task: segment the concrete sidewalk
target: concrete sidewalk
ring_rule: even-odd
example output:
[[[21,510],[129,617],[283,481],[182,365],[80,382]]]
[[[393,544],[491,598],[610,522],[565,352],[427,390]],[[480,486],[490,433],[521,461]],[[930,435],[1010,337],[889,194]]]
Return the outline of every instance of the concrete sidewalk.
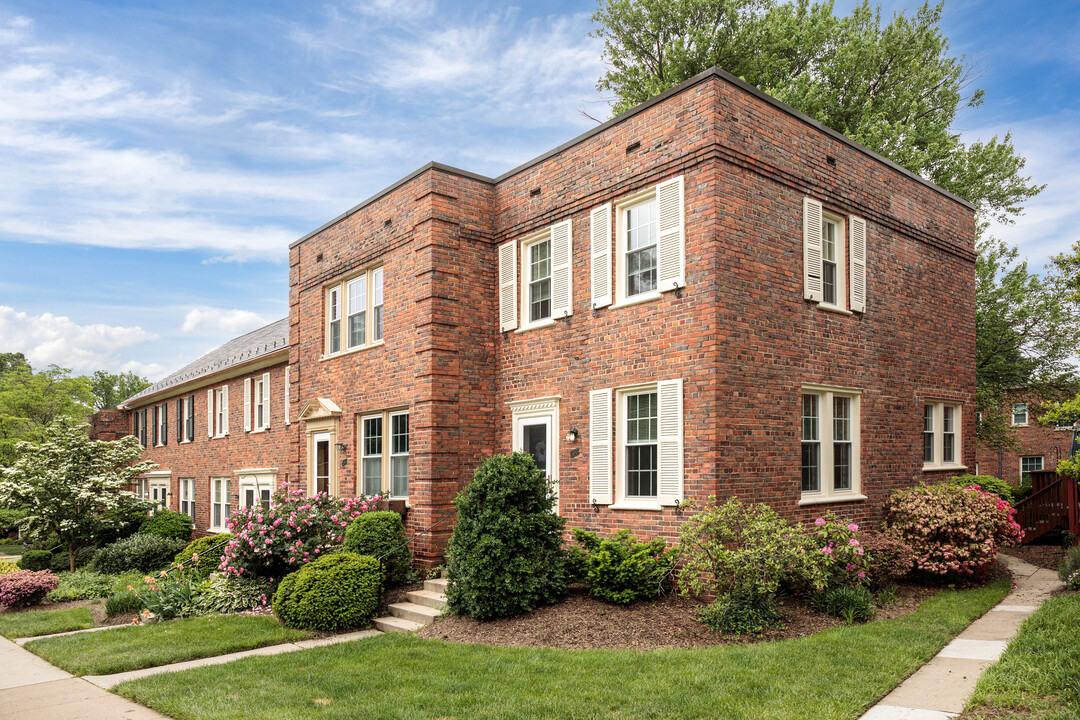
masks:
[[[1000,658],[1011,639],[1016,636],[1019,625],[1062,585],[1054,571],[1038,568],[1011,556],[999,554],[998,558],[1013,574],[1015,587],[1003,601],[973,623],[927,664],[917,671],[867,712],[860,720],[942,720],[955,717],[962,712],[982,673]]]

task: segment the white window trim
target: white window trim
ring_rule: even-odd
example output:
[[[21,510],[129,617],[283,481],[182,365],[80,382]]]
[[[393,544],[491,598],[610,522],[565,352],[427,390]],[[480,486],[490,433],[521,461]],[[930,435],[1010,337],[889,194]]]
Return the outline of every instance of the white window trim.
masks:
[[[156,433],[157,441],[155,447],[163,447],[167,445],[167,435],[168,431],[167,412],[166,408],[169,402],[167,401],[154,406],[155,410],[154,414],[156,427]]]
[[[227,521],[233,509],[230,495],[232,486],[231,479],[227,476],[214,476],[210,478],[209,489],[209,505],[210,511],[208,521],[210,530],[222,532],[226,531],[227,527]],[[218,525],[214,525],[214,509],[217,504],[215,496],[216,485],[221,482],[225,482],[225,501],[222,505],[222,523]],[[229,507],[229,512],[225,513],[225,507]]]
[[[1026,472],[1036,472],[1044,470],[1046,466],[1044,455],[1023,455],[1018,457],[1018,466],[1021,477]],[[1040,461],[1040,466],[1037,470],[1025,471],[1023,468],[1023,462],[1025,458],[1038,458]]]
[[[615,221],[614,225],[615,241],[615,274],[614,303],[609,306],[612,310],[658,300],[667,292],[686,286],[685,272],[685,246],[686,242],[685,231],[686,200],[683,176],[677,176],[666,180],[651,187],[622,198],[615,203]],[[657,219],[657,263],[656,267],[657,279],[657,286],[655,290],[636,294],[632,296],[627,296],[626,251],[627,242],[626,233],[626,211],[634,206],[652,200],[656,203]],[[662,237],[665,233],[660,216],[660,201],[659,192],[660,186],[675,184],[681,204],[679,221],[680,275],[670,287],[662,277],[661,265]],[[597,248],[593,247],[592,253],[597,255]]]
[[[1011,408],[1010,419],[1011,426],[1016,427],[1027,427],[1030,423],[1030,407],[1028,403],[1024,402],[1019,402],[1017,403],[1013,403]],[[1015,422],[1015,416],[1017,415],[1016,408],[1021,405],[1024,406],[1024,421],[1020,423]]]
[[[359,440],[358,457],[360,457],[360,466],[358,470],[358,492],[364,493],[363,460],[374,455],[366,455],[364,444],[365,437],[364,428],[364,420],[381,417],[382,435],[380,462],[380,489],[378,493],[382,499],[404,500],[408,503],[408,496],[393,495],[392,468],[393,464],[392,457],[402,457],[402,454],[392,455],[392,430],[393,418],[402,415],[408,416],[411,412],[406,408],[395,409],[365,414],[357,417],[357,431],[356,436]],[[405,455],[409,460],[410,468],[409,487],[411,491],[412,485],[411,467],[412,445],[412,426],[410,420],[409,431],[409,453]]]
[[[516,453],[524,450],[522,440],[522,426],[532,424],[528,421],[547,420],[549,431],[548,446],[549,464],[548,473],[556,498],[554,510],[557,515],[559,511],[559,448],[562,435],[559,420],[559,408],[561,396],[551,396],[507,403],[512,412],[512,448]]]
[[[393,458],[404,456],[400,453],[395,455],[392,450],[393,418],[404,415],[408,418],[409,414],[408,410],[389,411],[384,432],[384,438],[387,462],[387,468],[385,474],[387,485],[387,496],[392,499],[408,500],[408,488],[405,496],[393,495]],[[412,481],[411,473],[412,429],[411,420],[409,420],[408,432],[409,452],[405,453],[406,461],[406,468],[409,472],[408,483],[410,490]]]
[[[849,270],[847,262],[848,223],[842,216],[823,210],[822,215],[822,227],[828,221],[836,225],[836,258],[835,263],[837,267],[836,295],[837,303],[830,303],[823,300],[817,303],[817,307],[823,310],[848,315],[854,314],[847,308],[848,298],[848,280]],[[822,241],[822,296],[824,299],[824,241]]]
[[[188,396],[181,396],[180,408],[181,406],[181,425],[182,429],[178,440],[178,444],[185,444],[193,441],[187,438],[188,410]]]
[[[181,477],[178,481],[179,498],[178,501],[178,511],[190,516],[194,525],[195,503],[195,477]],[[187,503],[189,507],[189,512],[184,512],[183,507],[184,503]]]
[[[213,423],[213,430],[212,439],[220,439],[228,436],[229,432],[229,400],[228,385],[224,385],[212,389],[213,406],[211,415]]]
[[[799,401],[801,407],[802,395],[810,394],[819,395],[819,480],[820,490],[813,492],[801,491],[801,473],[799,479],[800,495],[799,506],[858,501],[869,499],[861,491],[861,389],[813,384],[804,384],[800,386]],[[834,489],[833,466],[833,399],[836,395],[850,399],[850,413],[852,454],[851,487],[848,491]]]
[[[665,460],[661,457],[664,434],[662,428],[661,383],[679,383],[679,392],[682,393],[682,381],[672,379],[615,388],[612,393],[615,407],[614,437],[612,444],[614,451],[614,481],[613,503],[607,507],[614,510],[658,511],[667,506],[672,506],[683,497],[685,479],[682,468],[684,453],[685,428],[680,420],[679,426],[681,431],[679,437],[680,455],[678,459],[680,479],[678,493],[674,498],[664,495],[662,468]],[[656,443],[657,447],[657,494],[655,498],[628,498],[626,494],[625,462],[626,414],[626,405],[628,396],[645,392],[657,392],[658,432]],[[685,414],[684,397],[680,396],[679,402]]]
[[[146,495],[145,499],[152,502],[154,488],[158,488],[161,492],[159,492],[159,499],[164,494],[164,501],[162,507],[169,509],[171,496],[171,471],[152,471],[146,473]]]
[[[378,457],[380,461],[379,465],[380,485],[377,495],[386,498],[387,472],[386,452],[387,420],[386,413],[371,413],[360,417],[358,422],[359,426],[357,434],[360,439],[360,449],[359,486],[358,491],[366,496],[365,473],[366,459]],[[378,455],[369,455],[366,451],[366,443],[367,435],[365,431],[365,420],[380,419],[381,434]]]
[[[554,258],[551,251],[552,240],[551,227],[547,227],[543,230],[528,236],[520,242],[520,301],[522,310],[520,326],[514,332],[519,333],[555,325],[554,310],[554,304],[552,296]],[[549,307],[552,313],[547,317],[534,321],[530,321],[531,305],[529,292],[531,265],[529,254],[531,247],[545,241],[549,242]]]
[[[925,398],[920,405],[920,428],[923,424],[924,409],[927,404],[933,406],[934,462],[930,463],[923,462],[922,471],[941,471],[966,470],[967,466],[962,463],[963,445],[962,403],[954,400],[948,400],[929,398]],[[954,428],[953,434],[955,438],[955,455],[958,459],[951,463],[943,463],[944,431],[944,406],[951,406],[954,410],[954,416],[953,420]],[[919,454],[923,454],[922,432],[920,432]]]
[[[385,276],[384,265],[371,266],[324,286],[325,310],[323,325],[324,342],[322,360],[335,358],[385,344]],[[349,314],[349,300],[348,285],[361,277],[365,277],[365,307],[363,311],[365,318],[364,340],[361,344],[350,346],[348,322]],[[330,351],[331,293],[335,289],[338,293],[340,332],[340,349],[336,352]],[[374,340],[374,308],[379,307],[375,303],[375,277],[377,273],[381,275],[384,284],[382,289],[383,303],[379,306],[383,307],[383,337]]]
[[[257,469],[255,470],[240,470],[234,471],[237,481],[239,492],[237,504],[240,510],[249,507],[245,503],[245,491],[252,488],[258,497],[262,489],[269,489],[271,498],[277,487],[276,479],[277,475],[276,469]]]
[[[270,373],[267,372],[253,378],[252,401],[252,424],[254,433],[263,432],[271,428],[270,417]],[[262,412],[262,424],[259,423],[260,408]]]

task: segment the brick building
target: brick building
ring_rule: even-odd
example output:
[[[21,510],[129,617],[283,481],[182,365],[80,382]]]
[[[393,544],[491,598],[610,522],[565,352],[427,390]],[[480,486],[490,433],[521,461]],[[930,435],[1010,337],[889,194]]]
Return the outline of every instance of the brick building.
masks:
[[[1068,425],[1053,427],[1040,424],[1035,415],[1038,402],[1014,402],[1009,409],[1013,429],[1016,433],[1017,445],[1013,447],[992,448],[979,444],[977,448],[976,469],[979,474],[994,476],[1016,485],[1025,473],[1043,470],[1056,470],[1058,460],[1068,456],[1072,440],[1074,426]]]
[[[155,403],[175,414],[179,399],[194,396],[195,439],[181,445],[147,443],[147,455],[169,473],[171,507],[182,508],[180,477],[192,478],[195,525],[207,528],[217,492],[243,505],[243,476],[260,473],[346,496],[361,492],[408,500],[408,530],[420,530],[444,515],[481,460],[492,453],[525,449],[557,480],[559,511],[571,526],[675,537],[682,503],[714,494],[767,502],[789,517],[805,518],[829,510],[873,522],[892,489],[974,465],[974,215],[972,206],[717,69],[700,75],[495,179],[431,163],[291,245],[288,344],[222,364],[214,359],[251,343],[242,337],[125,403],[140,433],[151,423]],[[269,372],[270,429],[238,431],[257,401],[235,401]],[[229,433],[217,438],[206,406],[225,383],[233,400]],[[415,547],[420,562],[437,562],[449,533],[449,522]],[[278,323],[256,332],[285,337]]]

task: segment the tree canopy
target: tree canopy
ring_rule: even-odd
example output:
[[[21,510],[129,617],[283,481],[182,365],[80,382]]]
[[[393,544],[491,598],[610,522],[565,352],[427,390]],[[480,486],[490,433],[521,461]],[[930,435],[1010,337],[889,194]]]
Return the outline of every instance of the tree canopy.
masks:
[[[65,417],[83,420],[91,411],[93,398],[87,378],[71,377],[69,370],[51,364],[46,370],[35,372],[27,362],[11,364],[6,371],[0,372],[0,466],[9,464],[16,458],[18,441],[38,441],[44,438],[46,429],[56,419]]]
[[[89,377],[90,388],[94,398],[94,410],[115,409],[119,403],[151,385],[148,380],[130,371],[116,374],[98,370]]]

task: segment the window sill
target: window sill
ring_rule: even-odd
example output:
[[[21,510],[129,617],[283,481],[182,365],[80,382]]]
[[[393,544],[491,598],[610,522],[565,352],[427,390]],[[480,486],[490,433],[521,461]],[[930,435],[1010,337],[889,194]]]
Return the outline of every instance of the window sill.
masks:
[[[867,496],[860,494],[844,494],[842,495],[816,496],[804,496],[798,501],[798,506],[806,506],[847,502],[851,502],[867,500]]]
[[[223,433],[225,434],[220,434],[212,436],[208,439],[223,439],[228,437],[228,433]]]
[[[548,327],[555,325],[556,321],[552,318],[548,318],[520,327],[513,332],[517,333],[521,333]]]
[[[258,428],[248,431],[248,434],[252,435],[257,434],[259,434],[267,432],[269,428],[268,427],[266,428]]]
[[[609,306],[610,309],[616,309],[658,300],[662,298],[662,293],[658,291],[653,291],[645,293],[641,293],[628,298],[619,299],[619,301]]]
[[[829,312],[846,316],[851,316],[855,313],[851,311],[841,307],[823,302],[817,303],[817,308],[827,312]]]
[[[192,442],[189,440],[180,440],[178,444],[189,444]]]
[[[658,501],[636,500],[622,500],[615,503],[608,505],[608,509],[617,510],[657,511],[661,511],[663,509],[661,505]]]
[[[385,339],[381,339],[370,344],[355,347],[332,354],[324,354],[319,358],[319,362],[322,362],[346,356],[377,347],[385,345]]]
[[[966,470],[968,469],[966,465],[956,464],[949,464],[945,465],[924,465],[922,469],[925,472],[938,472],[945,471]]]

